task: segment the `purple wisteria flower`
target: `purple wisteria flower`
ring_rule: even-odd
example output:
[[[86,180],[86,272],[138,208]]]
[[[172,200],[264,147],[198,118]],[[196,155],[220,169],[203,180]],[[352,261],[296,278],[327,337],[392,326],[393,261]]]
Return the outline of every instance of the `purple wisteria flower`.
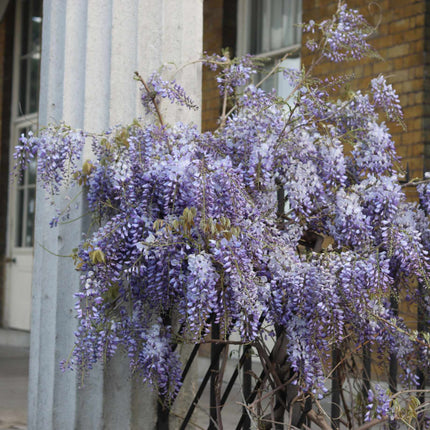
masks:
[[[368,399],[367,411],[365,417],[365,421],[370,421],[372,417],[380,419],[389,415],[390,413],[390,404],[391,400],[389,394],[380,385],[376,384],[373,389],[369,389],[368,394]]]
[[[384,111],[389,119],[393,121],[399,121],[403,118],[403,114],[398,94],[396,93],[391,84],[387,84],[385,78],[381,75],[376,78],[372,79],[371,84],[372,93],[374,101],[376,106],[381,107]]]
[[[153,100],[158,100],[162,98],[167,98],[172,103],[187,107],[188,109],[197,110],[198,107],[191,98],[187,95],[185,91],[175,80],[171,81],[163,80],[159,73],[153,73],[147,83],[149,91],[143,87],[141,97],[142,103],[147,109],[147,111],[153,111]]]
[[[257,63],[251,55],[248,55],[238,59],[231,60],[227,57],[213,54],[212,56],[205,55],[203,59],[203,64],[207,65],[213,71],[220,69],[221,71],[218,77],[217,76],[218,87],[222,96],[226,93],[229,94],[233,94],[236,89],[250,83],[253,75],[257,73]]]
[[[174,399],[181,384],[181,365],[175,344],[204,342],[213,322],[219,325],[221,341],[226,342],[235,333],[243,344],[257,345],[266,337],[283,340],[284,360],[278,367],[291,369],[298,392],[311,396],[325,391],[333,349],[344,353],[342,363],[347,378],[353,362],[361,364],[364,344],[378,361],[395,353],[404,382],[414,385],[417,365],[430,363],[424,334],[415,335],[397,312],[392,299],[403,289],[412,303],[428,308],[430,234],[429,230],[430,186],[425,182],[418,187],[420,206],[407,202],[396,163],[400,163],[389,128],[379,118],[378,109],[382,107],[391,119],[402,118],[398,97],[381,76],[372,81],[370,91],[357,91],[334,100],[330,89],[340,81],[336,78],[314,79],[305,72],[285,73],[297,89],[292,100],[284,100],[261,89],[251,80],[257,71],[253,58],[232,59],[215,55],[203,59],[211,69],[220,71],[217,81],[222,95],[234,105],[217,130],[201,133],[195,126],[181,123],[165,125],[157,104],[160,97],[189,108],[196,107],[182,87],[156,73],[143,83],[142,104],[159,119],[117,126],[97,136],[73,130],[64,125],[43,129],[39,135],[22,136],[16,150],[17,169],[25,169],[29,162],[36,160],[39,180],[48,192],[57,194],[71,183],[83,190],[92,220],[92,230],[81,240],[73,256],[80,276],[80,289],[76,296],[77,330],[72,360],[62,365],[84,370],[122,350],[129,356],[131,368],[156,389],[166,403]],[[371,51],[366,40],[372,30],[357,11],[350,10],[342,3],[333,19],[307,25],[306,30],[321,36],[311,47],[322,58],[336,62],[361,57]],[[382,418],[392,413],[390,395],[375,386],[368,394],[367,419]],[[80,159],[85,141],[92,146],[93,158],[82,163]],[[417,280],[423,288],[417,293]]]
[[[430,182],[425,182],[423,183],[422,183],[417,186],[417,190],[419,195],[420,204],[422,208],[428,216],[430,213]],[[428,174],[427,172],[425,176],[428,181]]]
[[[304,26],[304,30],[313,34],[318,30],[323,33],[322,41],[317,41],[311,38],[306,44],[307,48],[313,51],[321,49],[323,56],[327,59],[334,62],[339,62],[352,59],[358,60],[373,52],[372,48],[367,41],[367,40],[374,30],[357,10],[349,9],[346,3],[341,3],[332,19],[323,21],[318,24],[313,21]]]
[[[65,125],[61,124],[62,125],[44,128],[36,138],[31,131],[27,137],[23,135],[20,139],[20,145],[16,146],[14,157],[17,161],[17,167],[22,170],[31,160],[36,158],[37,164],[37,173],[42,183],[46,189],[54,194],[59,192],[64,181],[71,179],[73,172],[77,169],[78,160],[80,160],[87,135],[81,131],[76,131]]]

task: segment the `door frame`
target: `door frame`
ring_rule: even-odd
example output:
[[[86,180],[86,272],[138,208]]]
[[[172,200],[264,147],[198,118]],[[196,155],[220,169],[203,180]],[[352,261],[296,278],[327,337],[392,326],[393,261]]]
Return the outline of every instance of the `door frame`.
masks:
[[[4,296],[4,303],[2,319],[2,327],[30,330],[31,288],[31,279],[33,256],[33,246],[29,247],[16,246],[16,229],[18,204],[17,199],[18,179],[9,180],[7,211],[5,261]],[[38,113],[18,115],[21,67],[20,66],[22,38],[22,14],[23,2],[19,0],[15,2],[14,37],[12,75],[12,91],[9,130],[9,171],[13,172],[15,161],[13,157],[15,147],[18,143],[20,129],[31,127],[36,130],[38,126]],[[26,293],[22,305],[17,308],[16,291],[17,286],[13,285],[19,275],[23,275],[24,271],[28,276],[28,284],[24,289]],[[23,312],[26,314],[17,318],[15,312]]]

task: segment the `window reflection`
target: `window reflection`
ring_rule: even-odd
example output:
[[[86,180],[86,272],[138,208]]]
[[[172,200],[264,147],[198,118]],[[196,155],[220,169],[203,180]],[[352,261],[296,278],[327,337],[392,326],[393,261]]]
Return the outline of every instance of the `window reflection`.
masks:
[[[18,104],[15,113],[16,137],[26,134],[33,128],[35,115],[32,120],[26,116],[36,114],[38,109],[40,71],[42,18],[42,0],[21,0],[20,9],[20,28],[19,69],[17,76],[19,81],[18,92]],[[16,196],[15,235],[15,247],[33,247],[36,183],[36,164],[34,160],[25,172],[17,185]]]
[[[262,54],[283,49],[296,44],[299,44],[301,40],[301,29],[298,25],[301,21],[302,8],[300,0],[251,0],[251,19],[250,54]]]
[[[36,161],[32,160],[27,169],[23,174],[17,186],[16,218],[15,237],[15,247],[32,247],[33,245],[34,230],[36,185]],[[30,127],[28,128],[19,128],[19,135],[28,133],[31,129]]]
[[[296,70],[300,68],[300,60],[298,47],[301,42],[301,29],[300,25],[302,18],[302,0],[249,0],[249,17],[247,49],[251,54],[266,59],[264,68],[256,77],[256,82],[260,81],[272,70],[274,66],[279,64],[280,68]],[[262,88],[267,91],[275,89],[278,95],[286,97],[291,93],[292,89],[287,80],[279,74],[275,73],[263,82]]]
[[[41,0],[26,0],[22,2],[22,12],[21,45],[20,68],[19,79],[20,83],[19,88],[19,102],[17,115],[20,116],[37,112],[38,108],[39,79],[40,73],[41,32],[42,26],[42,4]]]

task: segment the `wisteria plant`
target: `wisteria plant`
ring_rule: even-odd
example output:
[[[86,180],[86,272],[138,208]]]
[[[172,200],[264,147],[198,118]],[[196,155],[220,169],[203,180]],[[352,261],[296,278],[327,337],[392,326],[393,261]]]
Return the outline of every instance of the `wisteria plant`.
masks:
[[[20,170],[37,157],[38,179],[49,193],[63,193],[66,186],[84,193],[93,222],[91,230],[78,245],[73,257],[81,280],[76,307],[78,326],[73,357],[64,365],[85,371],[98,361],[110,358],[119,347],[127,351],[131,367],[156,388],[164,402],[173,401],[181,385],[181,364],[174,344],[208,342],[212,324],[219,325],[219,340],[227,341],[234,332],[242,344],[250,345],[268,369],[267,359],[273,362],[271,377],[275,398],[282,389],[294,387],[294,396],[287,396],[283,410],[290,411],[292,425],[301,426],[304,417],[327,429],[331,424],[318,405],[331,386],[327,383],[336,371],[343,400],[341,419],[348,428],[394,420],[412,421],[420,416],[417,370],[425,373],[429,363],[428,334],[406,324],[397,310],[400,295],[428,315],[430,188],[425,180],[419,182],[420,204],[407,201],[404,189],[418,181],[405,184],[401,163],[384,119],[403,121],[399,98],[383,76],[374,77],[368,89],[341,94],[342,77],[319,79],[312,75],[315,66],[323,61],[339,62],[375,54],[367,42],[372,29],[359,13],[341,2],[333,18],[303,26],[309,34],[307,48],[315,52],[312,65],[299,71],[275,69],[294,89],[287,99],[261,90],[254,80],[258,67],[253,57],[204,56],[203,64],[219,72],[217,82],[224,102],[218,129],[202,133],[194,124],[167,124],[160,109],[163,99],[195,110],[196,106],[180,85],[155,73],[146,80],[136,73],[147,115],[145,120],[113,128],[100,135],[73,130],[63,124],[45,128],[37,135],[22,136],[15,155]],[[367,393],[347,387],[363,367],[365,352],[383,369],[389,356],[395,356],[401,373],[402,392],[395,392],[370,380]],[[68,213],[59,207],[51,226],[63,222]],[[92,144],[92,160],[80,159],[85,144]],[[267,338],[276,344],[277,356],[266,352]],[[250,415],[259,409],[249,405]],[[260,428],[266,428],[260,415]]]

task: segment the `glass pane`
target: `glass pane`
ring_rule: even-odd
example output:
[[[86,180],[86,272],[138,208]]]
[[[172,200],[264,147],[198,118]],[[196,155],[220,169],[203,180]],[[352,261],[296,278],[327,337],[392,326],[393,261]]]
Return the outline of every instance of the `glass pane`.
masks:
[[[27,114],[27,106],[26,102],[27,98],[27,72],[28,60],[25,58],[20,60],[20,70],[19,75],[20,73],[19,97],[18,110],[17,115],[20,116]]]
[[[271,50],[279,49],[291,43],[291,38],[287,41],[288,33],[286,26],[287,19],[286,12],[284,9],[284,0],[273,0],[271,5],[270,22],[271,26],[270,35],[270,41],[268,49]]]
[[[292,92],[294,88],[290,84],[288,80],[284,78],[282,74],[280,74],[278,79],[277,86],[277,93],[281,96],[285,98],[289,96]],[[284,69],[300,70],[301,62],[299,57],[295,58],[288,58],[281,63],[281,67]]]
[[[41,0],[22,0],[21,52],[19,79],[20,83],[19,92],[18,116],[37,112],[38,106],[38,97],[40,73],[41,30],[42,20],[41,14],[42,10],[42,4]]]
[[[259,19],[260,23],[258,27],[258,36],[259,40],[257,42],[258,53],[267,52],[271,50],[270,42],[271,30],[272,29],[271,22],[271,3],[266,0],[260,0],[261,2]]]
[[[272,74],[269,78],[265,80],[261,86],[261,88],[267,92],[271,92],[272,90],[277,88],[277,74]],[[275,61],[272,60],[272,61],[265,63],[264,67],[257,75],[257,81],[260,81],[271,71],[275,64]]]
[[[29,165],[28,170],[28,182],[26,182],[30,185],[34,185],[36,182],[36,161],[34,160],[32,160]]]
[[[277,95],[278,95],[284,98],[288,97],[291,93],[293,89],[288,80],[283,76],[282,72],[280,72],[272,75],[262,83],[261,88],[267,92],[271,92],[275,88]],[[287,69],[300,70],[300,57],[293,58],[288,58],[280,64],[280,68],[283,70]],[[257,82],[263,79],[272,69],[277,62],[278,64],[281,58],[277,58],[267,63],[266,63],[262,71],[257,74]]]
[[[27,178],[27,171],[25,171],[20,177],[18,183],[19,186],[21,186],[25,184],[26,183],[25,181]],[[20,136],[22,135],[26,136],[29,130],[25,127],[18,129],[18,138],[22,137]],[[30,170],[31,168],[35,169],[36,168],[35,164],[34,166],[29,166]],[[18,141],[15,143],[18,144]]]
[[[20,186],[24,185],[26,174],[25,172],[21,174],[19,178],[18,185]]]
[[[35,195],[36,173],[36,160],[32,160],[19,182],[17,192],[16,218],[15,247],[29,247],[33,246],[34,225],[35,207]],[[23,127],[18,130],[19,136],[22,134],[26,135],[32,127]]]
[[[28,35],[29,17],[31,9],[31,5],[29,0],[22,0],[21,23],[22,26],[21,31],[21,47],[20,51],[22,56],[26,55],[29,50]]]
[[[33,246],[34,226],[35,204],[35,187],[28,189],[27,213],[26,220],[26,229],[25,242],[24,246],[29,247]]]
[[[252,0],[250,3],[251,11],[250,40],[250,54],[260,54],[289,47],[289,46],[300,43],[301,37],[301,31],[297,24],[301,23],[301,0]]]
[[[260,41],[261,37],[260,36],[261,32],[260,28],[262,19],[261,21],[262,10],[260,1],[256,0],[251,0],[251,17],[249,37],[250,38],[249,45],[249,50],[251,54],[256,54],[261,52],[260,46]]]
[[[33,113],[38,111],[38,105],[39,83],[39,71],[40,63],[39,58],[31,58],[31,69],[29,95],[29,113]]]
[[[24,190],[20,189],[18,192],[17,210],[16,229],[16,235],[15,246],[20,247],[22,246],[22,235],[24,219],[24,213],[23,209],[24,205]]]
[[[31,42],[31,52],[36,53],[41,52],[41,25],[42,21],[41,14],[41,1],[34,1],[33,6],[33,12],[31,18],[32,39]]]

